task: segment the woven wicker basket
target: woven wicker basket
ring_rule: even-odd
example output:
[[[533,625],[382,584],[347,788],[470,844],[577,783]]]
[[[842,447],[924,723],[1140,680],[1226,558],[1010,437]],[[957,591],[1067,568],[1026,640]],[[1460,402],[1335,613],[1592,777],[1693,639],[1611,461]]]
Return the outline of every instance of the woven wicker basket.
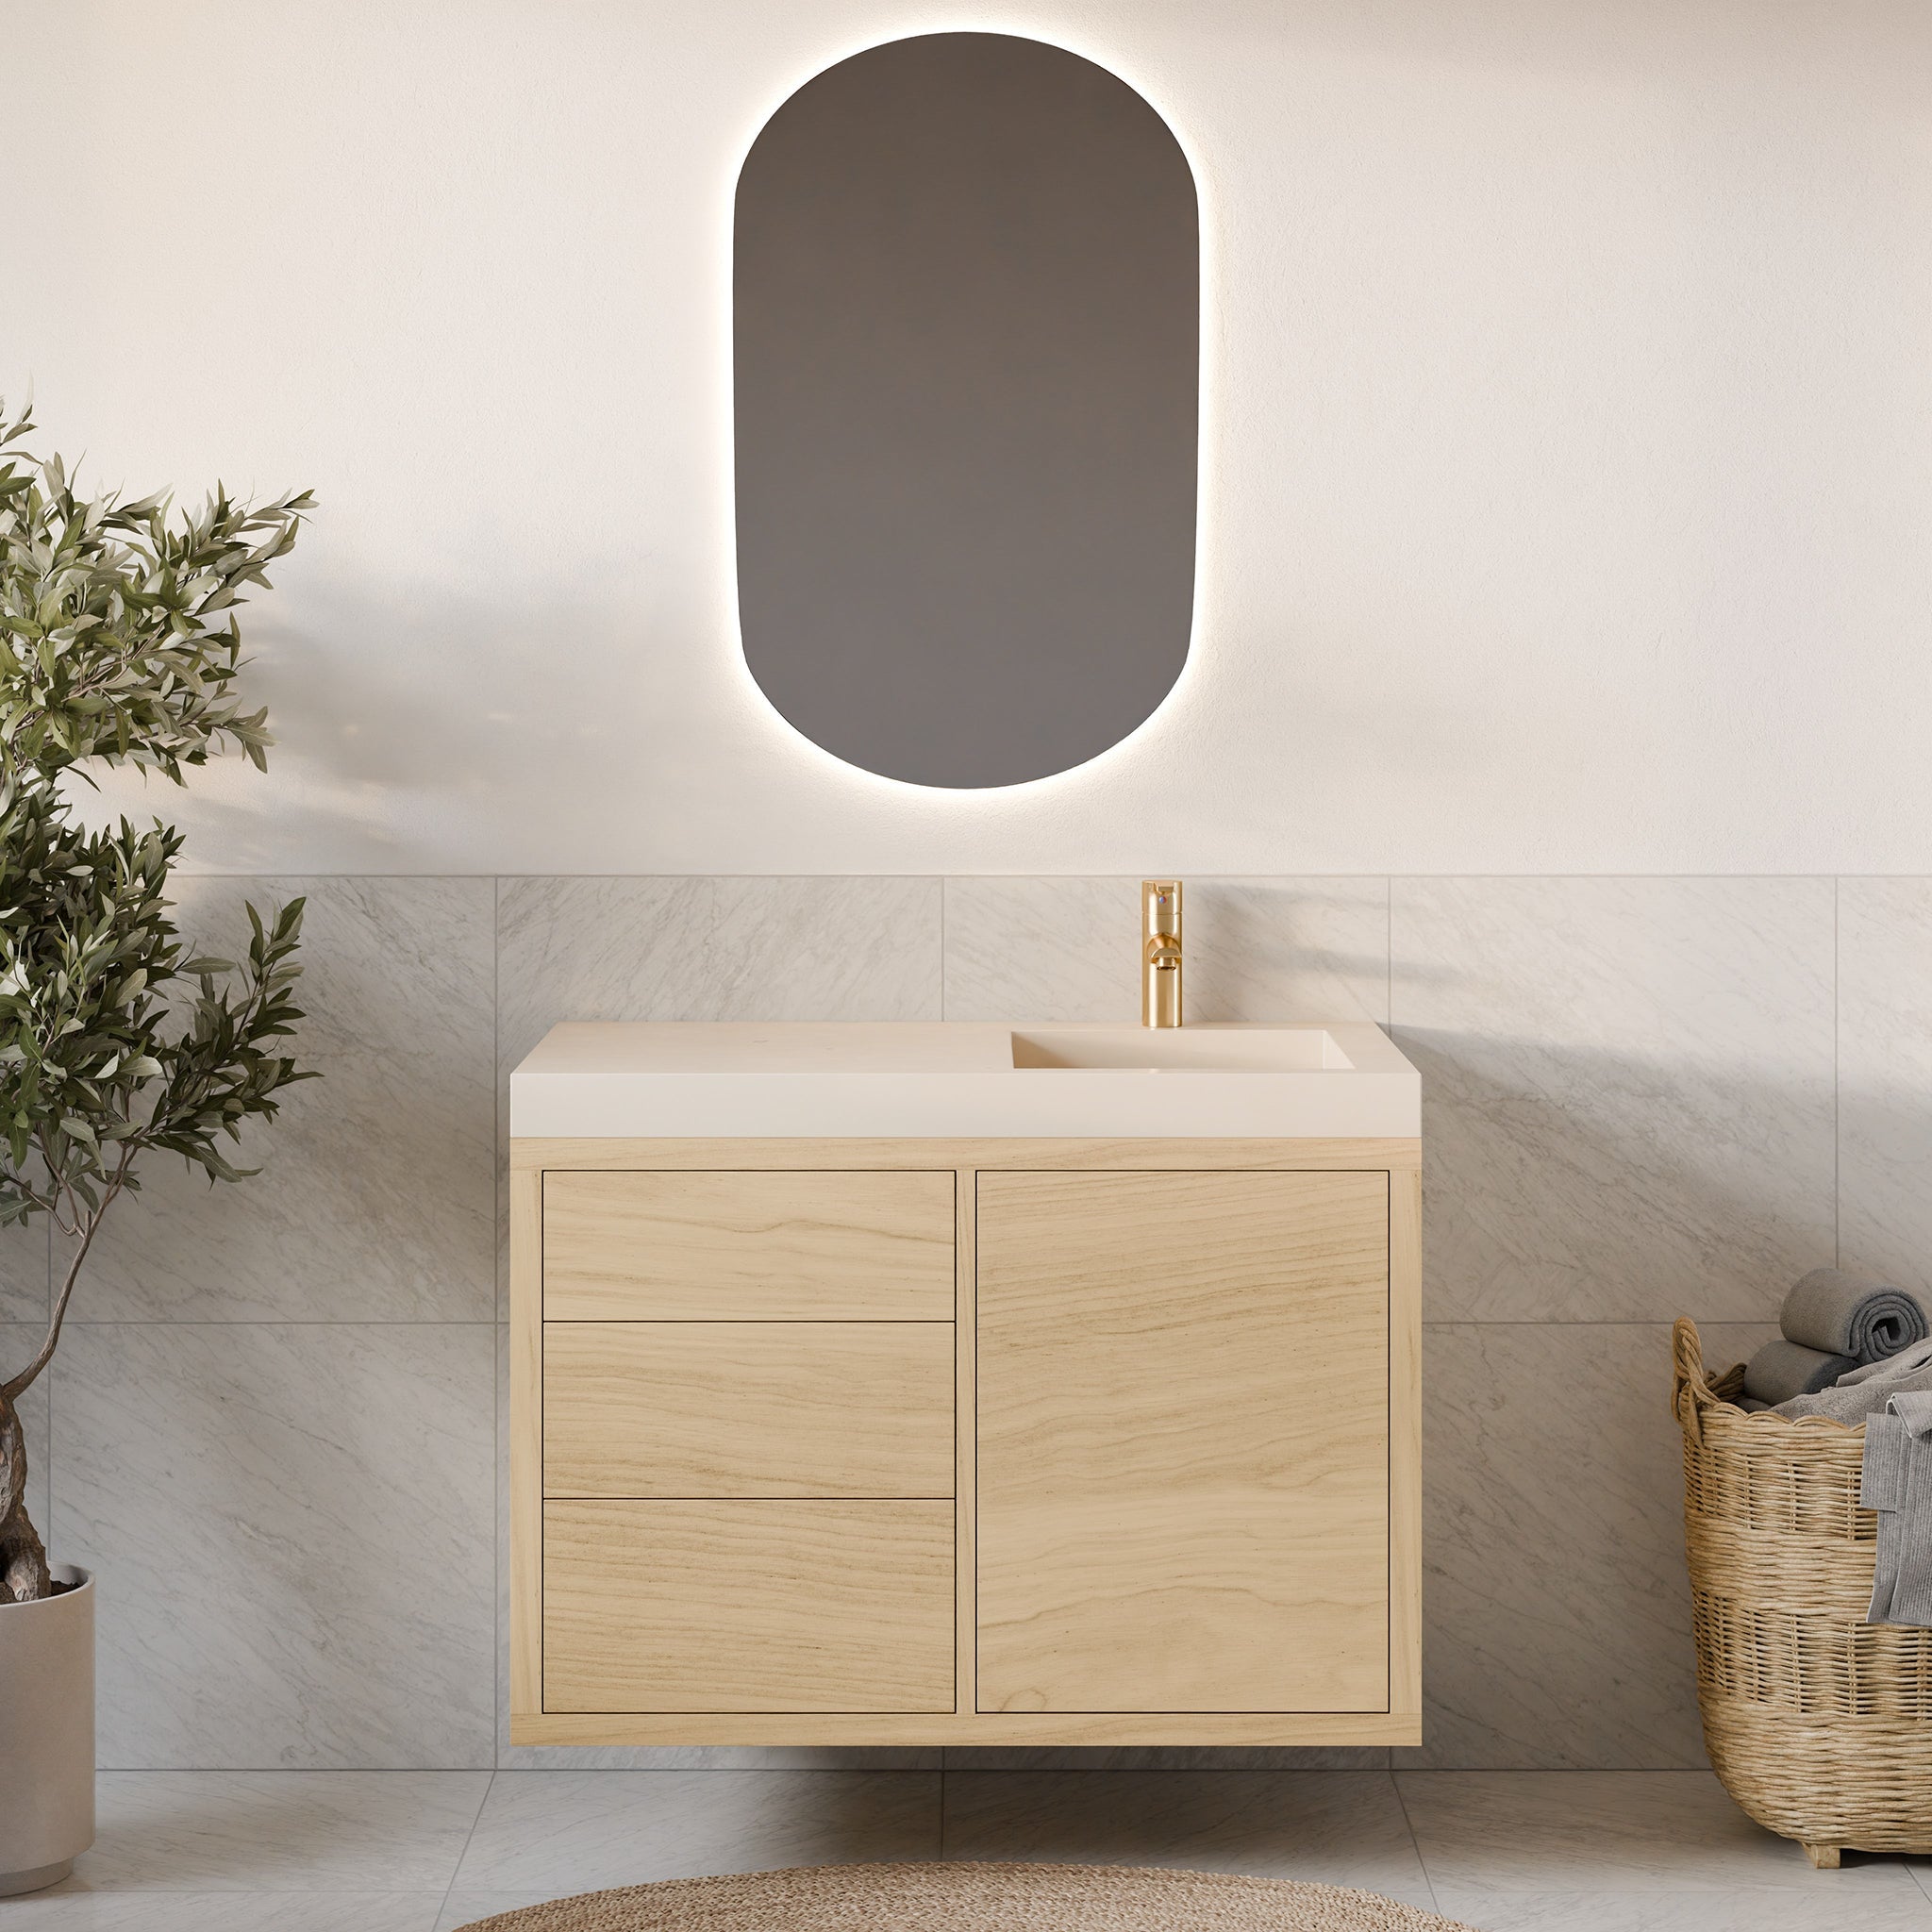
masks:
[[[1932,1851],[1932,1632],[1864,1624],[1873,1586],[1876,1518],[1857,1506],[1864,1433],[1818,1417],[1796,1421],[1734,1407],[1742,1370],[1707,1379],[1696,1326],[1682,1319],[1674,1326],[1675,1409],[1684,1436],[1687,1546],[1693,1598],[1700,1708],[1708,1757],[1726,1790],[1750,1816],[1774,1832],[1801,1841],[1815,1865],[1836,1866],[1841,1848],[1924,1854]]]

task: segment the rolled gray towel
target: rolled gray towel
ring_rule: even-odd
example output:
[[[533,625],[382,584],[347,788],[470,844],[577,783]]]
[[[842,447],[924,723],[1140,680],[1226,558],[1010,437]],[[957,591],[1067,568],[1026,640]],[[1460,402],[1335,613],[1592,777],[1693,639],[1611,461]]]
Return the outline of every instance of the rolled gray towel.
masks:
[[[1845,1374],[1861,1366],[1849,1355],[1824,1353],[1783,1339],[1765,1344],[1747,1363],[1742,1391],[1769,1407],[1830,1387]]]
[[[1822,1415],[1856,1429],[1871,1416],[1883,1410],[1890,1397],[1919,1391],[1932,1392],[1932,1340],[1919,1342],[1883,1361],[1857,1368],[1835,1385],[1813,1393],[1799,1395],[1778,1406],[1778,1412],[1794,1420],[1808,1415]]]
[[[1829,1356],[1849,1356],[1861,1365],[1884,1359],[1932,1335],[1925,1309],[1914,1295],[1896,1286],[1831,1268],[1818,1268],[1802,1276],[1787,1297],[1780,1313],[1780,1326],[1787,1341]]]

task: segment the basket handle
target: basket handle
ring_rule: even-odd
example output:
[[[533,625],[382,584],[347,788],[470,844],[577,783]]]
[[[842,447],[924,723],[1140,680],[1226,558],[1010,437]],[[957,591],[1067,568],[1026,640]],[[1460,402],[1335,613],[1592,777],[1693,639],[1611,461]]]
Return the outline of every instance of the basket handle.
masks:
[[[1700,1338],[1696,1325],[1689,1317],[1679,1317],[1673,1327],[1674,1378],[1673,1411],[1686,1434],[1700,1449],[1703,1445],[1703,1420],[1706,1409],[1719,1406],[1721,1399],[1711,1387],[1705,1369]]]

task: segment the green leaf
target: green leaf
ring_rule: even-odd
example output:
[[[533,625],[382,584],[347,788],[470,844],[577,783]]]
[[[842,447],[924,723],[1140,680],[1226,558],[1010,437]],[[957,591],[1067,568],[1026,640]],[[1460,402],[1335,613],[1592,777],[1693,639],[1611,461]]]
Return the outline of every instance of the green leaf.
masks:
[[[303,1016],[295,1002],[302,901],[293,900],[266,918],[250,908],[244,952],[183,945],[167,897],[181,834],[160,821],[92,831],[75,822],[67,802],[70,778],[92,786],[101,768],[124,762],[175,780],[230,750],[261,766],[274,741],[262,709],[242,700],[244,661],[235,609],[291,548],[313,500],[305,491],[253,507],[217,491],[197,508],[182,511],[165,491],[125,502],[80,492],[60,458],[34,455],[31,416],[0,411],[0,1226],[52,1211],[70,1230],[92,1224],[122,1192],[138,1191],[149,1155],[176,1154],[218,1183],[254,1173],[217,1148],[238,1142],[248,1121],[274,1122],[285,1088],[318,1075],[286,1048]]]

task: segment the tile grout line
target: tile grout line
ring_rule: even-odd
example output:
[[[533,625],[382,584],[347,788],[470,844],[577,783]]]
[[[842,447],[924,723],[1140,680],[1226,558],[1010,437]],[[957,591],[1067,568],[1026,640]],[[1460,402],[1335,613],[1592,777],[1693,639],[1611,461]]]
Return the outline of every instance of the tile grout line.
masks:
[[[919,1776],[935,1774],[939,1767],[891,1765],[876,1771],[852,1764],[562,1765],[534,1767],[454,1766],[447,1763],[370,1765],[208,1764],[99,1765],[96,1775],[191,1777],[258,1776],[388,1778],[428,1776],[560,1775],[697,1777],[779,1774],[789,1776]],[[1413,1778],[1477,1777],[1554,1779],[1575,1777],[1715,1777],[1707,1764],[1501,1765],[1477,1763],[1391,1766],[1305,1764],[1276,1765],[1125,1765],[958,1768],[956,1775],[980,1777],[1157,1777],[1229,1776],[1360,1777],[1384,1774]],[[425,1891],[434,1886],[389,1888]],[[865,1747],[853,1749],[891,1751],[901,1747]]]
[[[212,883],[284,880],[467,881],[499,879],[514,883],[555,879],[600,881],[722,879],[732,881],[836,879],[859,881],[921,879],[935,876],[926,867],[914,872],[891,871],[653,871],[617,870],[581,873],[550,870],[503,874],[486,867],[466,871],[392,872],[297,870],[229,872],[176,869],[175,879]],[[1544,880],[1616,881],[1657,879],[1679,882],[1824,880],[1840,877],[1886,881],[1923,879],[1924,872],[1884,872],[1843,874],[1788,870],[1690,871],[1685,872],[1610,870],[1566,872],[1549,869],[1490,871],[1462,868],[1401,875],[1422,880],[1520,882]],[[1277,873],[1251,867],[1211,868],[1182,864],[1172,869],[1202,879],[1267,881],[1291,879],[1357,883],[1378,875],[1366,866],[1337,871]],[[1035,870],[968,871],[941,876],[999,883],[1016,880],[1134,879],[1133,873],[1082,871],[1045,873]]]
[[[1909,1863],[1906,1867],[1913,1882],[1924,1895],[1928,1910],[1928,1923],[1932,1923],[1932,1870],[1917,1863]]]
[[[494,1768],[489,1773],[468,1832],[451,1871],[450,1879],[438,1908],[436,1922],[439,1925],[447,1909],[460,1874],[461,1866],[472,1844],[498,1773]]]
[[[1431,1873],[1410,1816],[1401,1784],[1401,1775],[1391,1762],[1387,1774],[1410,1839],[1413,1849],[1428,1892],[1431,1907],[1440,1914],[1441,1908]]]
[[[1424,1327],[1525,1327],[1575,1329],[1597,1328],[1669,1328],[1676,1317],[1674,1313],[1650,1316],[1568,1321],[1557,1316],[1495,1317],[1448,1316],[1424,1319]],[[1752,1326],[1775,1325],[1775,1312],[1767,1315],[1716,1314],[1691,1316],[1707,1325],[1738,1325]]]
[[[474,1317],[441,1319],[426,1317],[403,1320],[304,1318],[242,1318],[232,1320],[202,1319],[173,1321],[164,1318],[67,1320],[62,1332],[81,1328],[160,1327],[173,1329],[302,1327],[395,1330],[414,1328],[448,1329],[507,1327],[508,1324]],[[1495,1317],[1475,1315],[1444,1315],[1424,1319],[1425,1327],[1526,1327],[1572,1329],[1667,1327],[1675,1318],[1675,1313],[1568,1321],[1560,1316]],[[1775,1314],[1715,1313],[1692,1316],[1704,1324],[1760,1326],[1774,1324]],[[11,1325],[32,1326],[36,1324],[15,1321]]]
[[[291,1317],[174,1320],[155,1317],[128,1320],[106,1317],[88,1320],[68,1319],[63,1324],[62,1334],[78,1327],[158,1327],[174,1329],[305,1326],[308,1327],[396,1329],[429,1328],[441,1330],[502,1325],[475,1317],[414,1317],[403,1320],[308,1318]]]

